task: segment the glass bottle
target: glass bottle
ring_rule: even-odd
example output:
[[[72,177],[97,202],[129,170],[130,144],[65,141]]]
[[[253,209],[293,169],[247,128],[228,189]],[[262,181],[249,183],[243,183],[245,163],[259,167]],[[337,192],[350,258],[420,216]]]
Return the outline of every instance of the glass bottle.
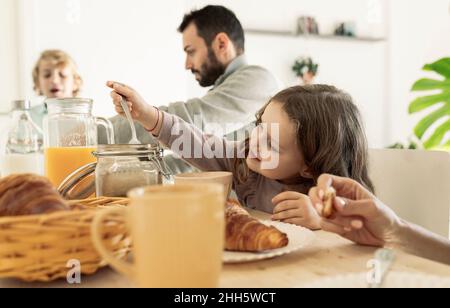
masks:
[[[44,175],[43,150],[43,134],[40,128],[32,120],[29,112],[31,104],[29,100],[18,100],[12,102],[11,121],[7,135],[4,155],[2,161],[2,176],[6,176],[11,174],[24,173],[30,173]]]

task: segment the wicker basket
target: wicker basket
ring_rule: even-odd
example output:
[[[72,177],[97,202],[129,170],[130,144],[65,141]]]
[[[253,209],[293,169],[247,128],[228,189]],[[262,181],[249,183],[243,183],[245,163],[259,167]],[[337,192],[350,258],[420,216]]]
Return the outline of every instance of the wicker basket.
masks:
[[[97,253],[91,241],[91,223],[96,212],[106,207],[128,205],[128,199],[120,198],[97,198],[80,201],[76,201],[69,203],[74,210],[69,212],[58,212],[50,214],[31,216],[8,217],[0,218],[0,278],[15,278],[30,282],[36,281],[47,282],[66,277],[69,270],[68,260],[80,260],[82,275],[94,274],[98,269],[107,265]],[[113,217],[105,223],[104,232],[105,245],[120,258],[126,258],[131,249],[131,241],[127,233],[124,221]]]

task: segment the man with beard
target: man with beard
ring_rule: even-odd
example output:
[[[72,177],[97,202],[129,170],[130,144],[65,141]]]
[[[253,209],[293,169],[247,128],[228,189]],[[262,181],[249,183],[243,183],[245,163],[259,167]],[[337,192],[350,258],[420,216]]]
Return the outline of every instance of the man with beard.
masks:
[[[218,125],[223,129],[222,133],[226,135],[245,128],[252,124],[259,109],[276,93],[280,90],[279,84],[272,74],[262,67],[247,65],[245,54],[245,40],[244,31],[240,22],[232,11],[222,6],[214,6],[210,5],[186,14],[178,30],[183,35],[183,45],[186,56],[186,69],[191,71],[201,87],[213,87],[204,97],[190,99],[185,102],[176,102],[159,108],[163,111],[177,115],[186,121],[208,131],[208,125]],[[127,143],[131,138],[131,134],[127,120],[117,115],[112,121],[115,129],[116,143],[122,144]],[[150,144],[155,142],[148,131],[136,123],[138,138],[143,144]],[[170,164],[177,173],[186,169]],[[114,89],[115,82],[108,82],[108,86]],[[105,137],[100,137],[100,143],[105,143]]]

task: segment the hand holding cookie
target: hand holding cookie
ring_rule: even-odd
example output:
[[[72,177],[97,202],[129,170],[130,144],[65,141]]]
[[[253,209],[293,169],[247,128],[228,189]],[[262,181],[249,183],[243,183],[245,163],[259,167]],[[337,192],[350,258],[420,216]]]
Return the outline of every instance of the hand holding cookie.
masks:
[[[383,246],[390,238],[390,236],[400,224],[400,220],[394,212],[375,197],[372,193],[357,182],[351,179],[328,175],[323,175],[319,178],[317,186],[310,190],[309,195],[317,210],[322,216],[321,226],[323,230],[338,234],[350,240],[359,244],[374,246]]]

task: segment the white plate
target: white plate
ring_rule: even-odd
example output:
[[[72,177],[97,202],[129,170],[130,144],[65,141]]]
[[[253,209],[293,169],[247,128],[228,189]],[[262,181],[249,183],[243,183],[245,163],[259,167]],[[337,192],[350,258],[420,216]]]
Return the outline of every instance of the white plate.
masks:
[[[417,273],[396,272],[392,272],[387,275],[382,287],[385,288],[450,288],[450,278],[440,277]],[[321,279],[309,284],[302,285],[301,288],[367,288],[368,285],[367,280],[368,273],[359,273],[353,274],[343,275]]]
[[[227,264],[257,261],[282,256],[297,251],[311,244],[315,237],[314,233],[308,229],[294,225],[279,222],[269,221],[260,221],[269,226],[273,226],[282,232],[287,234],[289,241],[288,247],[257,253],[243,252],[235,252],[225,251],[223,255],[223,262]]]

